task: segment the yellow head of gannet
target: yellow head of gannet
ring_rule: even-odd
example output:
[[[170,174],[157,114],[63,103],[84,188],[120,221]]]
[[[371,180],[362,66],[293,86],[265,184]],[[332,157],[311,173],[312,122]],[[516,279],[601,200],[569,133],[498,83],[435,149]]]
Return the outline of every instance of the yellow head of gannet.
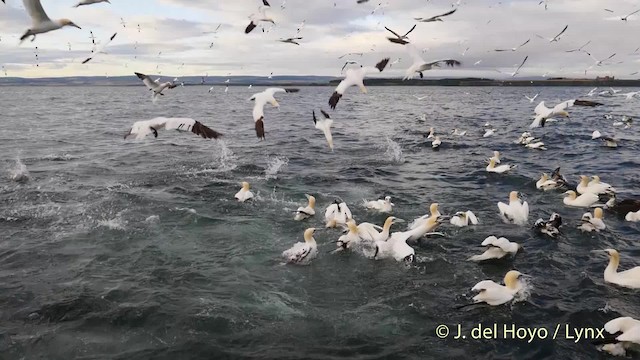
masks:
[[[400,219],[393,216],[389,216],[385,221],[383,225],[383,231],[389,232],[391,226],[396,223],[398,222],[402,222],[404,221]]]
[[[588,177],[584,175],[580,175],[580,180],[581,178],[580,185],[587,186],[588,186],[589,180],[589,178]]]
[[[440,213],[438,209],[439,205],[438,203],[432,203],[430,206],[430,212],[432,216],[436,216],[440,215]]]
[[[509,197],[510,202],[519,201],[518,192],[516,191],[511,191]]]
[[[547,173],[543,173],[541,176],[540,181],[541,182],[543,183],[547,181],[548,179],[549,181],[549,175]]]
[[[305,230],[304,235],[304,239],[306,243],[315,243],[315,238],[314,240],[313,236],[316,230],[316,228],[309,228]]]
[[[594,217],[598,219],[603,219],[603,209],[601,208],[596,208],[594,211]]]
[[[495,158],[491,158],[490,157],[489,164],[488,168],[492,168],[491,169],[495,168],[496,163]]]
[[[511,270],[506,274],[504,278],[504,282],[506,287],[512,290],[517,290],[520,286],[519,279],[522,275],[521,273],[515,270]]]
[[[316,200],[314,196],[306,194],[305,195],[308,200],[308,205],[311,209],[315,209]]]
[[[574,200],[578,197],[577,196],[576,192],[572,190],[569,190],[564,193],[564,195],[568,195],[567,196],[570,200]]]
[[[335,228],[337,225],[337,223],[335,219],[332,219],[327,222],[325,227],[328,228]]]
[[[247,191],[251,190],[250,189],[250,184],[248,182],[244,181],[240,184],[242,185],[242,190]]]
[[[618,272],[618,269],[620,261],[620,255],[617,250],[609,248],[602,251],[608,254],[609,259],[609,263],[604,272],[604,278],[605,282],[610,283],[629,288],[640,289],[640,266],[635,267],[627,270]]]
[[[354,233],[358,233],[359,230],[358,229],[355,220],[351,219],[349,219],[346,224],[350,232]]]

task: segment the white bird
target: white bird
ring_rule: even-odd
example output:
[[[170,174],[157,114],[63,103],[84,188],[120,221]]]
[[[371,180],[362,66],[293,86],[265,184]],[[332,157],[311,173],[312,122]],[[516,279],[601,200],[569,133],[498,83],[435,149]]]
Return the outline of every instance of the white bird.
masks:
[[[543,37],[539,35],[535,35],[538,37],[547,40],[549,40],[549,42],[557,42],[567,29],[568,27],[568,25],[566,25],[561,32],[556,35],[552,38],[548,39],[546,39]]]
[[[498,52],[503,52],[510,51],[514,52],[518,50],[520,48],[524,46],[529,43],[531,39],[528,39],[523,43],[516,47],[505,49],[496,49],[493,51]]]
[[[381,242],[385,242],[390,236],[390,229],[392,225],[400,222],[404,222],[404,220],[391,216],[389,216],[385,221],[382,227],[375,225],[367,223],[361,223],[358,227],[361,239],[372,242],[373,244]],[[375,258],[376,254],[373,254],[371,257]]]
[[[584,213],[581,219],[582,224],[578,228],[585,232],[598,232],[607,228],[603,221],[603,212],[602,208],[595,208],[593,215],[590,213]]]
[[[640,321],[630,317],[619,317],[608,322],[604,326],[604,330],[611,334],[611,337],[606,337],[603,339],[597,339],[594,344],[599,345],[603,345],[601,350],[615,356],[626,356],[626,349],[637,349],[638,345],[640,345]]]
[[[476,225],[480,222],[472,211],[469,210],[465,212],[457,212],[450,220],[450,224],[459,227],[465,227],[469,225],[470,222],[472,225]]]
[[[315,257],[316,259],[318,253],[317,244],[313,236],[316,229],[314,228],[310,228],[305,230],[304,235],[304,242],[300,242],[296,243],[293,247],[283,252],[282,255],[287,263],[293,264],[304,265],[308,265]]]
[[[488,172],[499,173],[504,173],[509,171],[517,167],[517,165],[500,165],[496,166],[495,160],[491,157],[489,164],[486,168],[487,173]]]
[[[158,130],[175,130],[189,132],[189,131],[205,139],[216,139],[222,136],[222,134],[214,130],[191,118],[171,118],[159,117],[153,119],[135,122],[127,134],[125,134],[124,139],[132,135],[135,135],[137,140],[143,139],[148,135],[153,133],[156,139],[158,136]]]
[[[557,105],[550,109],[545,106],[545,102],[543,101],[538,104],[534,110],[536,115],[533,121],[529,127],[532,128],[540,127],[544,127],[546,121],[550,118],[556,116],[569,117],[569,113],[565,110],[568,108],[574,106],[575,100],[568,100]]]
[[[381,199],[373,201],[364,201],[364,207],[370,210],[375,210],[381,213],[388,213],[392,212],[392,209],[394,205],[391,201],[391,197],[390,196],[386,196],[383,201],[382,199]]]
[[[496,283],[490,280],[485,280],[478,283],[472,288],[472,291],[476,291],[480,293],[473,297],[474,303],[486,303],[492,306],[496,306],[504,304],[513,300],[516,294],[524,288],[524,285],[519,278],[524,275],[517,271],[513,270],[507,273],[504,278],[504,286]]]
[[[106,54],[105,50],[108,45],[113,41],[117,34],[118,33],[114,33],[109,39],[109,40],[104,43],[100,48],[101,49],[92,50],[92,54],[86,59],[81,64],[85,64],[92,60],[99,54]]]
[[[531,102],[529,103],[533,103],[535,100],[539,95],[539,93],[535,94],[535,96],[531,97],[530,97],[526,95],[525,94],[525,98],[526,98]]]
[[[413,64],[406,70],[404,80],[412,80],[416,73],[419,74],[420,78],[424,78],[423,72],[430,70],[434,67],[438,67],[441,65],[445,65],[451,67],[460,66],[461,62],[457,60],[453,59],[445,59],[428,62],[425,61],[416,47],[411,44],[404,45],[413,60]]]
[[[73,7],[77,7],[76,8],[84,5],[88,5],[104,2],[111,4],[109,0],[81,0],[78,4]]]
[[[241,190],[236,193],[234,197],[240,202],[244,202],[254,197],[253,193],[250,190],[250,184],[245,181],[241,183],[242,186]]]
[[[346,225],[347,221],[353,218],[352,214],[346,203],[336,200],[332,204],[328,206],[325,212],[325,220],[327,228],[333,228],[339,225]]]
[[[452,133],[451,134],[455,136],[465,136],[467,132],[465,129],[465,131],[461,131],[456,128],[452,131]]]
[[[258,93],[252,95],[249,100],[254,102],[253,113],[253,117],[255,125],[256,134],[258,138],[263,140],[265,139],[264,122],[264,107],[268,102],[274,107],[279,107],[279,103],[277,101],[274,96],[277,93],[288,93],[297,92],[298,89],[270,88],[268,88],[262,92]]]
[[[358,86],[363,94],[368,92],[364,85],[363,80],[368,73],[378,72],[382,72],[389,62],[390,58],[385,58],[376,64],[375,67],[363,67],[361,64],[360,68],[354,69],[346,69],[345,77],[336,88],[329,100],[329,104],[332,109],[335,109],[340,99],[349,87],[354,86]]]
[[[427,134],[427,139],[431,139],[435,138],[435,131],[433,127],[430,127],[429,132],[428,136]]]
[[[406,231],[408,238],[408,240],[417,241],[424,236],[432,232],[437,228],[444,219],[440,214],[436,216],[432,216],[428,217],[425,221],[419,222],[417,226],[410,230]]]
[[[592,97],[594,96],[596,91],[599,88],[597,87],[592,89],[591,89],[587,95],[586,96]]]
[[[592,140],[597,139],[602,137],[602,135],[600,131],[596,130],[592,133]]]
[[[407,240],[416,240],[439,225],[440,217],[436,216],[437,217],[431,217],[414,229],[408,231],[392,233],[388,240],[384,242],[376,242],[376,251],[374,259],[383,259],[392,257],[399,262],[404,261],[410,263],[415,260],[415,250],[407,244]]]
[[[583,207],[587,208],[596,203],[599,199],[598,195],[591,193],[587,193],[577,196],[576,192],[570,190],[564,193],[566,195],[563,200],[563,203],[568,206],[575,207]]]
[[[597,195],[604,194],[612,194],[616,192],[616,189],[609,184],[601,182],[599,176],[593,176],[590,182],[588,177],[582,174],[580,177],[581,180],[576,189],[579,194],[592,193]]]
[[[519,72],[520,70],[524,65],[528,59],[528,56],[526,56],[521,64],[517,67],[515,71],[511,73],[505,73],[501,71],[496,69],[496,71],[503,74],[510,75],[511,77],[515,77]]]
[[[525,145],[526,148],[533,149],[542,150],[546,150],[545,145],[542,141],[536,141],[538,142],[533,142]]]
[[[501,259],[509,255],[515,255],[520,248],[519,243],[511,242],[507,239],[503,237],[498,238],[495,236],[489,236],[483,241],[481,245],[487,247],[487,249],[483,254],[479,255],[475,255],[467,259],[469,261],[475,261],[475,262],[488,260],[495,259]]]
[[[82,29],[80,27],[68,19],[51,20],[44,11],[40,0],[23,0],[24,6],[32,21],[32,27],[27,30],[20,38],[21,42],[31,36],[32,36],[32,43],[35,39],[37,34],[41,34],[60,29],[66,26],[77,27],[75,28]]]
[[[546,173],[542,173],[541,177],[536,183],[536,188],[541,190],[546,191],[554,190],[564,185],[563,184],[563,183],[549,177],[550,176]]]
[[[305,207],[299,207],[296,212],[296,214],[294,218],[294,220],[299,221],[307,219],[314,215],[315,215],[315,207],[316,201],[315,197],[311,195],[305,194],[305,195],[308,200],[308,205]]]
[[[434,140],[432,141],[432,145],[431,143],[433,149],[437,149],[441,144],[442,142],[439,136],[436,136]]]
[[[489,158],[489,161],[494,160],[495,164],[500,164],[501,160],[500,159],[500,152],[498,151],[494,151],[494,153],[493,157]]]
[[[501,217],[505,223],[511,223],[519,225],[526,225],[527,221],[528,221],[529,209],[528,203],[525,201],[523,202],[519,199],[517,191],[511,191],[509,197],[509,203],[508,205],[499,201],[497,205],[500,212]]]
[[[353,219],[347,219],[346,224],[348,231],[346,234],[340,236],[336,242],[337,248],[334,252],[350,249],[356,248],[360,243],[363,238],[360,233],[360,230]]]
[[[619,266],[620,258],[619,252],[614,249],[605,249],[604,252],[608,254],[609,259],[609,263],[604,272],[604,282],[610,283],[629,288],[640,289],[640,266],[638,266],[628,270],[619,272],[617,271]],[[602,250],[596,250],[593,252],[602,252]]]
[[[631,222],[640,222],[640,210],[639,210],[635,212],[629,211],[625,216],[625,220]]]
[[[152,91],[152,100],[155,102],[158,96],[164,95],[162,92],[166,89],[172,89],[179,86],[171,82],[160,83],[159,79],[155,81],[148,76],[144,74],[135,72],[135,74],[138,78],[142,80],[149,90]]]
[[[483,134],[483,138],[485,138],[490,137],[495,135],[496,129],[486,129],[485,133]]]
[[[259,15],[252,14],[250,17],[250,23],[245,29],[245,34],[249,34],[251,31],[255,29],[260,22],[267,22],[271,23],[275,25],[275,21],[269,16],[266,13],[268,6],[260,6],[259,9]]]
[[[614,95],[617,96],[625,96],[626,100],[630,100],[637,96],[639,93],[640,95],[640,91],[633,91],[635,92],[630,92],[619,94]]]
[[[412,230],[419,226],[423,223],[430,217],[437,217],[441,216],[441,214],[438,209],[439,205],[438,203],[432,203],[430,206],[430,214],[427,214],[415,219],[409,224],[408,229]]]
[[[324,134],[331,151],[334,149],[333,140],[331,131],[331,127],[333,123],[333,121],[328,114],[324,110],[320,110],[324,118],[324,119],[319,120],[316,118],[315,111],[312,112],[314,124],[316,129],[321,130]]]

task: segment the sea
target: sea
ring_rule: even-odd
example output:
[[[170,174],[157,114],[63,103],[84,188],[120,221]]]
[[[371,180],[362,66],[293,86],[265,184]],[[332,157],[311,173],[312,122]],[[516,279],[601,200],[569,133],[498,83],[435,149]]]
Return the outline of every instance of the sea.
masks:
[[[606,231],[585,234],[576,229],[585,210],[563,206],[562,191],[541,192],[535,185],[541,174],[558,168],[574,185],[581,175],[598,175],[618,190],[618,200],[640,196],[640,122],[628,128],[612,126],[623,114],[636,118],[640,111],[640,98],[586,96],[590,87],[370,87],[367,95],[351,87],[333,111],[328,108],[331,87],[301,87],[299,92],[276,94],[281,108],[265,107],[266,141],[256,139],[250,96],[264,88],[224,87],[193,86],[171,89],[154,104],[147,89],[140,87],[3,87],[0,96],[0,359],[588,359],[605,358],[588,338],[577,339],[571,329],[601,329],[606,322],[621,315],[640,319],[639,291],[604,283],[607,256],[591,251],[613,247],[621,253],[621,270],[640,265],[639,225],[605,212]],[[324,230],[324,209],[338,198],[347,202],[357,222],[382,223],[388,215],[367,211],[362,202],[387,197],[393,198],[393,215],[408,222],[394,225],[392,231],[404,231],[411,220],[428,213],[430,203],[438,202],[444,215],[471,209],[479,219],[479,225],[457,228],[445,222],[437,230],[445,236],[429,236],[415,245],[416,261],[412,264],[368,259],[355,252],[333,253],[340,229]],[[500,281],[510,269],[528,275],[527,295],[508,305],[459,307],[472,301],[472,287],[481,280]],[[206,140],[189,133],[162,131],[143,140],[123,139],[134,122],[157,117],[190,117],[224,134],[220,140]],[[599,101],[602,107],[570,107],[570,116],[531,131],[546,144],[546,151],[528,149],[514,142],[531,122],[538,100],[550,106],[569,99]],[[467,261],[469,256],[483,252],[480,243],[490,235],[506,237],[524,247],[515,257],[480,264]],[[318,257],[307,266],[283,265],[282,252],[301,240],[308,227],[317,227]],[[497,202],[506,202],[512,190],[519,191],[531,207],[528,226],[504,224],[498,215]],[[562,234],[555,240],[540,235],[531,228],[537,218],[547,218],[555,211],[563,217]],[[332,153],[311,117],[323,109],[332,115],[335,149]],[[317,197],[316,215],[304,222],[293,221],[295,209],[306,204],[305,193]],[[484,170],[494,150],[502,153],[502,163],[518,166],[507,174],[490,174]],[[619,140],[619,147],[612,150],[590,136],[594,129]],[[256,198],[239,204],[233,196],[247,180]],[[443,144],[435,151],[426,136],[432,126]],[[535,337],[504,334],[504,328],[537,331]],[[472,334],[477,327],[495,327],[499,334]],[[452,129],[467,130],[466,136],[451,136]],[[496,129],[495,136],[483,137],[487,126]],[[535,103],[525,99],[540,93]]]

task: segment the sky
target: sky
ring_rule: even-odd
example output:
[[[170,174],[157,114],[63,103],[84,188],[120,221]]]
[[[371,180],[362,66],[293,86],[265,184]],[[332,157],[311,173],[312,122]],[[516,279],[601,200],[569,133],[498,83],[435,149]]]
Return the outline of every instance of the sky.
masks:
[[[516,77],[576,77],[615,76],[619,78],[640,78],[640,30],[640,12],[621,22],[621,17],[640,9],[640,0],[546,0],[546,5],[537,0],[371,0],[361,5],[352,0],[270,0],[271,6],[267,12],[275,21],[275,26],[266,23],[249,34],[243,33],[251,14],[257,14],[262,0],[119,0],[74,8],[78,0],[40,0],[51,19],[69,18],[83,29],[69,28],[38,35],[34,42],[19,43],[19,37],[32,25],[21,0],[6,0],[6,4],[0,4],[0,76],[23,77],[106,76],[132,75],[134,71],[165,76],[310,75],[339,76],[345,60],[354,60],[370,66],[387,56],[393,65],[377,76],[401,77],[413,61],[406,47],[388,42],[386,26],[402,34],[418,23],[408,38],[425,60],[456,59],[463,63],[461,67],[435,69],[424,74],[429,77],[464,77],[469,76],[499,78],[508,77],[527,55],[529,59]],[[118,36],[92,62],[80,64],[94,49],[90,31],[101,47],[115,31]],[[455,7],[459,9],[441,22],[417,23],[414,17],[429,17],[449,11]],[[584,49],[597,59],[604,59],[615,53],[614,57],[600,65],[586,52],[566,52],[589,42]],[[277,39],[301,36],[300,45],[280,43]],[[529,43],[514,52],[495,52],[494,49],[515,47],[529,39]],[[549,42],[566,24],[568,29],[558,42]],[[341,58],[346,53],[364,53]],[[298,35],[297,30],[304,20],[304,26]]]

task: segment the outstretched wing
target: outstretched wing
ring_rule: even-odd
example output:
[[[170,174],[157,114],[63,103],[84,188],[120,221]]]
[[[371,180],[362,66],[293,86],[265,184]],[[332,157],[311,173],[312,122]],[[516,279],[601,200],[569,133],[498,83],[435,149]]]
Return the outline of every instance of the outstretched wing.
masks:
[[[189,118],[167,118],[165,124],[165,129],[170,130],[189,131],[203,138],[208,139],[216,139],[223,135],[218,132],[212,129],[193,119]]]
[[[145,85],[151,90],[155,90],[158,88],[158,84],[152,79],[148,76],[144,74],[135,72],[135,74],[138,78],[142,80]]]
[[[23,0],[23,3],[27,12],[31,18],[34,25],[37,25],[44,22],[49,22],[51,21],[44,10],[41,4],[41,0]]]

